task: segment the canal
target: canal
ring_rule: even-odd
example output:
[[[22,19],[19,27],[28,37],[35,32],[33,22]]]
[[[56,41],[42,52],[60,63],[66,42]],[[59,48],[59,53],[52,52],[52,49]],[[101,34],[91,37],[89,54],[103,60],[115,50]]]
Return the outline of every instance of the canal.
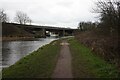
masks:
[[[58,39],[56,38],[37,38],[33,39],[26,40],[12,41],[6,41],[2,42],[2,59],[0,59],[0,66],[1,64],[3,68],[6,67],[10,67],[8,66],[12,65],[23,57],[27,55],[36,50],[42,46],[48,44],[52,41]]]

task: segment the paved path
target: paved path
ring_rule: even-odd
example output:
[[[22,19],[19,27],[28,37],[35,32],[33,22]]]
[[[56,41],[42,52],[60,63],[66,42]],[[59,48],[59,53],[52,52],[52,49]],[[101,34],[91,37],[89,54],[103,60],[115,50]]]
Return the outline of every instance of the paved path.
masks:
[[[68,44],[69,45],[66,41],[62,41],[61,45],[60,43],[61,47],[60,53],[56,67],[52,76],[54,78],[73,78],[72,74],[71,65],[71,56],[69,48]]]

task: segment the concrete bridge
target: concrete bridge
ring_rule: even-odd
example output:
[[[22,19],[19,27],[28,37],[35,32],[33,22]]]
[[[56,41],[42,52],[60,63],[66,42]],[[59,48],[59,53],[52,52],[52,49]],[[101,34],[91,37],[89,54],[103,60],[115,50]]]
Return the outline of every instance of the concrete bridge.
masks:
[[[15,26],[21,28],[22,28],[27,31],[31,33],[36,35],[37,37],[41,37],[42,36],[43,37],[50,36],[50,34],[54,34],[60,36],[70,36],[74,35],[74,31],[77,29],[65,28],[57,27],[45,26],[31,25],[15,24],[16,23],[4,23],[4,27],[5,25],[8,26]]]

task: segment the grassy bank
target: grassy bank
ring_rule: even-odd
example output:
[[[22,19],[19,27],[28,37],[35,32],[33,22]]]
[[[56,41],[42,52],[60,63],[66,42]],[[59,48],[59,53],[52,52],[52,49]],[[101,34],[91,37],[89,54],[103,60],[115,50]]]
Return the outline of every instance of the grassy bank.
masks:
[[[73,38],[69,40],[71,53],[72,55],[72,62],[73,70],[73,74],[75,78],[80,78],[78,77],[83,78],[102,78],[100,77],[105,78],[112,78],[110,77],[114,78],[117,78],[119,76],[117,70],[115,66],[111,64],[109,64],[99,57],[98,57],[92,53],[90,49],[81,44],[76,40]]]
[[[54,41],[51,43],[47,45],[42,47],[36,51],[35,51],[29,55],[23,58],[15,64],[11,66],[10,67],[3,70],[3,78],[46,78],[51,77],[51,73],[52,74],[55,67],[58,55],[60,49],[59,42],[61,41],[57,40],[59,41]]]
[[[34,39],[34,37],[2,37],[2,41],[14,41],[23,40],[27,40]]]
[[[7,38],[11,37],[15,38],[13,37],[34,37],[34,34],[30,33],[31,32],[26,31],[24,27],[25,25],[16,24],[12,23],[2,23],[2,37],[9,37]]]

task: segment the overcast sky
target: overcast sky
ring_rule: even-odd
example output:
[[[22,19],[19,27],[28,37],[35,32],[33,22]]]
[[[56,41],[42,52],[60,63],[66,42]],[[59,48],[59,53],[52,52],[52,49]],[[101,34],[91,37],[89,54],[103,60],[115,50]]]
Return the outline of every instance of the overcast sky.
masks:
[[[10,20],[12,20],[13,22],[15,15],[16,11],[22,11],[28,14],[28,16],[32,19],[35,24],[46,25],[55,26],[64,27],[77,28],[79,22],[82,21],[94,21],[98,20],[94,17],[96,17],[96,14],[92,13],[91,13],[93,6],[94,8],[94,2],[97,0],[0,0],[0,8],[3,8],[6,12],[10,18]]]

